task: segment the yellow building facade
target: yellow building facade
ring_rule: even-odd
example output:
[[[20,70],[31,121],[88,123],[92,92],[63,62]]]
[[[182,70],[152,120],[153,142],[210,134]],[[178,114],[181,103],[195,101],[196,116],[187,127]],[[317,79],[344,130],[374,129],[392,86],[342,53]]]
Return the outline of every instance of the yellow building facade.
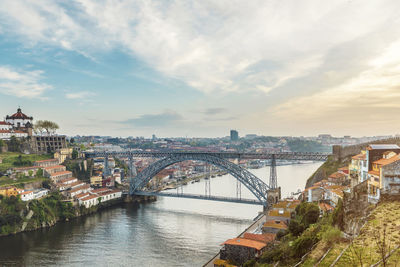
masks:
[[[100,176],[92,176],[90,179],[90,184],[93,186],[97,186],[101,187],[102,185],[102,177]]]

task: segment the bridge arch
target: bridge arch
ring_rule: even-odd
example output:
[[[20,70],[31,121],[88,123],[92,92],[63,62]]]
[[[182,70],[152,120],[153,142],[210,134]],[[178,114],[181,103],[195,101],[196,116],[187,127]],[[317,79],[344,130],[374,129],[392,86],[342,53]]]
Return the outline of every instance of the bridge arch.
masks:
[[[258,200],[266,206],[267,204],[267,195],[270,188],[268,185],[253,174],[240,166],[220,157],[204,154],[192,153],[186,154],[172,154],[152,164],[143,170],[135,177],[131,183],[130,193],[133,194],[137,191],[142,190],[153,177],[162,170],[171,165],[180,162],[188,160],[196,160],[205,162],[219,167],[230,174],[249,189],[250,192],[256,196]]]

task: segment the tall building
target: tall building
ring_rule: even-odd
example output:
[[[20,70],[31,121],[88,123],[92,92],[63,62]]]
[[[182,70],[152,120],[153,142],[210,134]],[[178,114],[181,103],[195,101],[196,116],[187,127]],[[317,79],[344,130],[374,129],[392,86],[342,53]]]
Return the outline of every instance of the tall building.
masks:
[[[231,130],[230,133],[230,137],[231,141],[237,141],[239,138],[238,131],[234,130]]]

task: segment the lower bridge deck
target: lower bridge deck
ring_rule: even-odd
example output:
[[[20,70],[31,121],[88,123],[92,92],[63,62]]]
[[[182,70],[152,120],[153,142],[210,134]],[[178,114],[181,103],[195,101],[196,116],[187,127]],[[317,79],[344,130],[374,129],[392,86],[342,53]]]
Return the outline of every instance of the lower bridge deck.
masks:
[[[198,199],[216,201],[225,202],[238,203],[256,205],[260,205],[265,206],[265,203],[261,202],[262,201],[252,199],[236,198],[227,197],[215,196],[209,196],[197,194],[184,194],[180,193],[164,192],[156,192],[142,191],[141,191],[134,192],[134,195],[149,196],[153,196],[172,197],[181,198]]]

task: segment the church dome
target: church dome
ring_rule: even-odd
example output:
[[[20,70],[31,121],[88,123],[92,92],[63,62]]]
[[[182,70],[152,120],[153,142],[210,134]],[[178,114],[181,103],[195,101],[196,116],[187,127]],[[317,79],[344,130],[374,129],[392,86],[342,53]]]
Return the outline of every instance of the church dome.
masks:
[[[18,108],[17,111],[17,113],[12,114],[14,115],[8,116],[7,115],[6,119],[18,119],[29,120],[33,120],[33,117],[29,117],[23,113],[22,114],[21,108]]]

